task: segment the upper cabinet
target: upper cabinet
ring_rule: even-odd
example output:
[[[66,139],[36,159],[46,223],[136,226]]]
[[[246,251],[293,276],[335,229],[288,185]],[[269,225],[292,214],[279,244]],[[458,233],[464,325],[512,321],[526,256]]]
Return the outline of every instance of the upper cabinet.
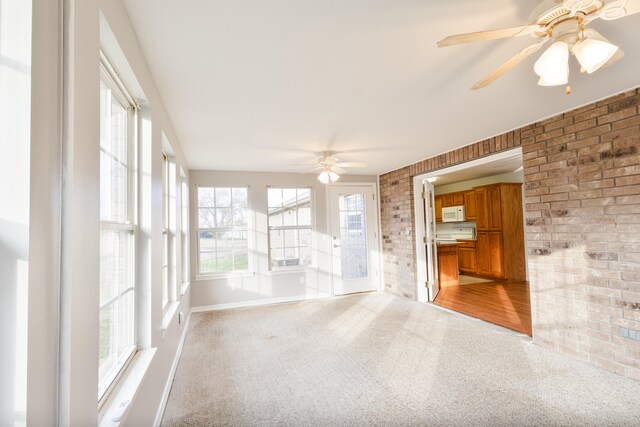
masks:
[[[476,220],[476,210],[477,212],[476,203],[476,198],[474,190],[470,190],[463,192],[463,198],[462,196],[463,203],[465,207],[466,217],[467,220]]]
[[[442,222],[442,217],[443,197],[440,195],[434,197],[435,205],[435,216],[436,222]]]

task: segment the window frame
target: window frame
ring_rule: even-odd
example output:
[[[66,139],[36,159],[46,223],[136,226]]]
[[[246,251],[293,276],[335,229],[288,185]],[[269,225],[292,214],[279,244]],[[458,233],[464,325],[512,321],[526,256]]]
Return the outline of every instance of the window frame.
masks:
[[[180,167],[180,219],[181,217],[180,230],[181,258],[181,290],[180,295],[182,296],[190,283],[190,223],[189,219],[190,207],[190,193],[189,184],[184,171]]]
[[[205,185],[195,185],[195,216],[196,248],[197,252],[196,263],[196,279],[201,279],[236,276],[250,275],[252,268],[252,242],[251,233],[252,227],[250,203],[250,186],[237,186],[231,185],[227,186]],[[217,231],[245,231],[247,236],[247,268],[240,270],[231,270],[208,272],[202,272],[201,267],[201,256],[202,252],[200,242],[200,235],[201,231],[210,231],[214,232]],[[207,188],[215,190],[218,189],[246,189],[247,217],[247,222],[245,227],[234,226],[226,227],[201,228],[199,212],[200,208],[200,188]]]
[[[102,379],[98,369],[98,407],[102,406],[106,401],[139,349],[138,340],[138,311],[137,306],[139,295],[137,279],[138,241],[138,226],[137,221],[138,207],[137,174],[139,166],[138,149],[138,113],[139,107],[119,78],[117,73],[104,53],[100,50],[100,74],[99,82],[105,84],[111,92],[111,96],[115,98],[127,112],[127,160],[126,164],[127,172],[127,190],[125,220],[120,222],[99,219],[101,236],[103,231],[107,230],[126,235],[128,242],[128,259],[129,263],[127,274],[130,286],[123,290],[119,290],[116,295],[99,304],[98,308],[99,318],[103,310],[120,300],[129,292],[133,293],[131,320],[131,328],[133,345],[127,347],[122,353],[117,355],[116,363]],[[99,152],[103,154],[103,149],[99,146]]]
[[[314,189],[310,186],[293,187],[277,186],[267,186],[267,234],[268,248],[267,252],[269,272],[276,272],[310,269],[315,269],[316,262],[315,243],[315,229],[314,200]],[[269,211],[270,207],[268,193],[269,189],[290,190],[296,190],[296,212],[299,207],[297,197],[297,190],[305,189],[309,191],[309,202],[310,218],[309,225],[291,225],[271,226],[269,218]],[[273,266],[272,257],[271,231],[304,230],[309,230],[311,238],[308,247],[311,253],[311,260],[310,264],[301,265],[299,264],[286,266],[286,261],[284,266]],[[298,244],[297,248],[304,247]],[[283,245],[283,250],[287,247]]]

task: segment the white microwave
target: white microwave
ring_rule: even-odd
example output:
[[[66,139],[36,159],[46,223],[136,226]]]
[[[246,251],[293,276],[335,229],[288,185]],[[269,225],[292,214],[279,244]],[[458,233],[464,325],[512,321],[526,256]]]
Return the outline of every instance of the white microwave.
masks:
[[[465,206],[453,206],[451,207],[446,207],[442,208],[442,222],[460,222],[465,221]]]

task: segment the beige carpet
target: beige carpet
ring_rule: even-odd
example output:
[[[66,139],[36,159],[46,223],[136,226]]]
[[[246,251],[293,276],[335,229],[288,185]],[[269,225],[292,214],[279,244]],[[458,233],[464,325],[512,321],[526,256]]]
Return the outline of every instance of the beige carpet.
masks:
[[[341,298],[194,314],[163,419],[163,426],[265,426],[458,425],[498,426],[531,425],[638,425],[640,421],[640,383],[616,375],[554,353],[532,344],[529,338],[496,326],[383,293],[375,293]]]

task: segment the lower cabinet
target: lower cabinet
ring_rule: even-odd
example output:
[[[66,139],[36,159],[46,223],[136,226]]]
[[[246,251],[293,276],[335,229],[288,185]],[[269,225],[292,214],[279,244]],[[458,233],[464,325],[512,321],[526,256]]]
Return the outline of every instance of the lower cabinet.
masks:
[[[478,231],[475,253],[476,259],[476,274],[500,278],[504,278],[504,265],[502,241],[502,232],[498,231],[494,232]]]
[[[460,243],[458,251],[458,260],[459,268],[460,272],[465,273],[469,273],[474,274],[476,271],[476,241],[459,241]]]

